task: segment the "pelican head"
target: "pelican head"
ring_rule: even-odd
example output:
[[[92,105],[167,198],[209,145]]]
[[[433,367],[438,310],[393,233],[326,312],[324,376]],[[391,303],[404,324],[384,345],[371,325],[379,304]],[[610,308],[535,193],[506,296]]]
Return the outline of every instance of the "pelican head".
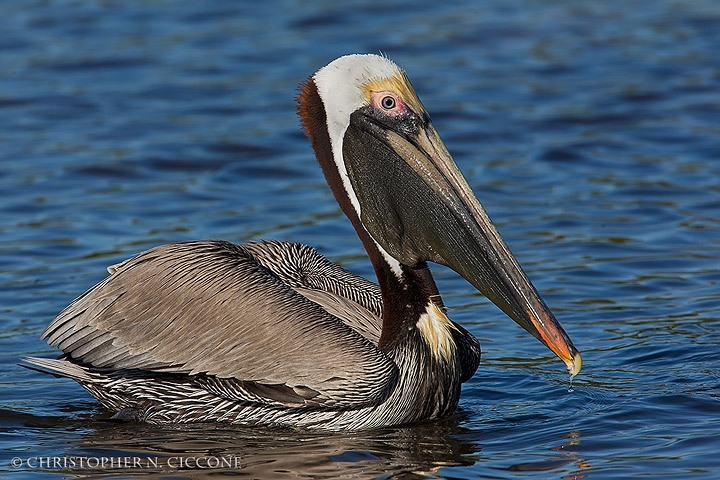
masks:
[[[527,277],[475,196],[431,123],[430,118],[403,70],[387,58],[375,55],[348,55],[334,61],[320,70],[305,83],[298,98],[300,118],[334,194],[344,212],[350,218],[369,252],[376,249],[376,255],[398,279],[406,266],[411,268],[429,261],[448,266],[462,276],[518,324],[543,343],[563,361],[571,375],[577,374],[582,366],[580,354]]]

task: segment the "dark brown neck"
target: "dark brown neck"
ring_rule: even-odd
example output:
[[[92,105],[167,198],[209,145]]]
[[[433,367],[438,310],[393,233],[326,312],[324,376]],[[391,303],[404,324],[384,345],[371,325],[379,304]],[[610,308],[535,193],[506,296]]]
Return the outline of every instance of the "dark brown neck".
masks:
[[[302,85],[298,98],[298,112],[302,126],[310,140],[327,182],[342,210],[352,223],[369,256],[375,271],[381,291],[383,302],[383,325],[379,346],[383,351],[387,351],[403,339],[411,326],[415,325],[421,314],[425,313],[428,304],[431,300],[442,308],[442,304],[436,285],[428,267],[424,262],[412,267],[401,265],[401,275],[395,273],[363,225],[345,189],[333,156],[331,141],[328,133],[326,112],[314,81],[311,77]]]
[[[379,343],[380,350],[388,351],[404,339],[416,324],[421,315],[427,312],[428,303],[432,302],[442,309],[443,305],[436,285],[427,264],[423,263],[413,267],[401,266],[402,275],[398,276],[381,256],[379,262],[372,261],[378,278],[383,300],[383,326]]]

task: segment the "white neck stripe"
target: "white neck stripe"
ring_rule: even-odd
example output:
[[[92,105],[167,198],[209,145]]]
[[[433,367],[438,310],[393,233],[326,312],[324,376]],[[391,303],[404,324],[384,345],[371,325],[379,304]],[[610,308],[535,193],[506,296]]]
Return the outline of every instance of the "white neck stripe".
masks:
[[[359,219],[362,219],[360,203],[350,181],[343,157],[343,139],[349,125],[351,114],[367,103],[362,94],[362,87],[375,78],[389,78],[400,73],[400,69],[391,60],[375,55],[348,55],[339,58],[318,71],[313,78],[326,113],[328,131],[330,138],[333,158],[344,189]],[[382,255],[398,278],[403,276],[400,263],[385,250],[368,232]]]

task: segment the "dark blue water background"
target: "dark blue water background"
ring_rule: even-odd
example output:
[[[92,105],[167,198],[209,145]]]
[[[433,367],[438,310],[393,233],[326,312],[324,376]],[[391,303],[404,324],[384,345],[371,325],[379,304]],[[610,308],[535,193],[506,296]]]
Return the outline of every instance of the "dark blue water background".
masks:
[[[52,477],[97,474],[124,478],[143,475],[202,478],[224,469],[185,470],[141,469],[95,470],[11,467],[12,457],[234,456],[250,478],[703,478],[720,476],[720,267],[720,4],[714,0],[569,2],[536,1],[370,2],[158,2],[7,1],[0,3],[0,147],[0,476]],[[328,190],[293,112],[297,84],[342,53],[383,51],[407,69],[441,136],[525,269],[583,353],[585,368],[568,394],[568,378],[561,363],[450,270],[434,268],[451,315],[482,340],[484,361],[464,390],[458,417],[432,424],[353,434],[273,432],[230,426],[159,427],[109,422],[107,413],[77,385],[16,367],[19,356],[55,354],[37,338],[48,321],[76,296],[104,277],[105,267],[159,243],[217,237],[239,242],[266,237],[304,242],[358,273],[373,276],[361,245]]]

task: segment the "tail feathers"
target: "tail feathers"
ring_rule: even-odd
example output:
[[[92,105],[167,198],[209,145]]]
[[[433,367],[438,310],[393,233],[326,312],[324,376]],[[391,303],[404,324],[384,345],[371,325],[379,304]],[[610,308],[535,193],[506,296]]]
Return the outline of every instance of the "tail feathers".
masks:
[[[39,372],[53,375],[57,377],[64,377],[72,379],[79,382],[91,382],[92,378],[89,373],[85,368],[70,361],[64,358],[53,359],[33,357],[27,357],[22,359],[19,365]]]

